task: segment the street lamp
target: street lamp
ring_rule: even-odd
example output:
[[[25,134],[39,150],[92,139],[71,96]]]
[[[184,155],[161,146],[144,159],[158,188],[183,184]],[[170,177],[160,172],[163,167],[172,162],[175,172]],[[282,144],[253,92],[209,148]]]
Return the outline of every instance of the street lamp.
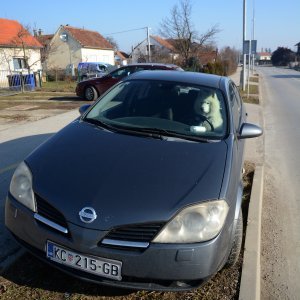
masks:
[[[148,50],[148,62],[151,62],[151,57],[150,42],[150,35],[149,33],[150,29],[151,28],[147,27],[147,36]]]
[[[246,73],[246,47],[245,43],[246,39],[246,0],[243,0],[243,60],[242,77],[242,90],[245,91],[246,85],[246,79],[245,81]]]

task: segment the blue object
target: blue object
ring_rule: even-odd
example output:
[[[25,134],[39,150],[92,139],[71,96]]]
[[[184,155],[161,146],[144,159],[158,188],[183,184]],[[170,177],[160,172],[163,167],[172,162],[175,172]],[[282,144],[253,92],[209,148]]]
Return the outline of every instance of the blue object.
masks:
[[[8,77],[9,86],[11,90],[21,90],[21,76],[20,74],[16,74],[14,75],[10,75],[6,76]]]
[[[35,81],[34,74],[25,74],[27,75],[23,75],[24,86],[25,90],[29,90],[31,91],[35,89]]]

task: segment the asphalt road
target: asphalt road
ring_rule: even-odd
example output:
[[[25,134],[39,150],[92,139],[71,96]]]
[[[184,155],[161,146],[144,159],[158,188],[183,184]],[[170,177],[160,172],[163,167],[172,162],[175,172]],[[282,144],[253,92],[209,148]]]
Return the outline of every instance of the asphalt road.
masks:
[[[12,126],[11,127],[0,131],[0,250],[0,270],[9,256],[14,254],[19,247],[8,232],[4,225],[4,210],[5,198],[8,190],[11,177],[18,164],[31,152],[40,144],[53,135],[53,134],[79,116],[77,110],[69,112],[34,122],[30,122],[25,124]]]
[[[261,82],[265,128],[264,140],[265,146],[265,176],[262,224],[261,288],[262,294],[262,299],[299,299],[300,291],[300,217],[300,134],[300,72],[287,69],[270,67],[262,67],[257,69],[261,75]]]

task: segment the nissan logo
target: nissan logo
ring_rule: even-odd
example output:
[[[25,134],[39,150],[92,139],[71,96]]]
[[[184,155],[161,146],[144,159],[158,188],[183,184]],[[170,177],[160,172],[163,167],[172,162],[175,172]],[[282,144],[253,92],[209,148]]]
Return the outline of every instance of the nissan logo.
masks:
[[[80,220],[85,223],[92,223],[97,217],[96,211],[91,207],[84,207],[79,213]]]

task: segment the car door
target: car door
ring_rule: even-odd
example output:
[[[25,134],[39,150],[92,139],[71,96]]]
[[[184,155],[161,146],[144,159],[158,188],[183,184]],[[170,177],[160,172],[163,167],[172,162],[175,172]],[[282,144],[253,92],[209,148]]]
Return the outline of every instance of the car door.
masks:
[[[238,137],[242,126],[245,121],[246,117],[245,111],[238,91],[237,88],[233,82],[230,82],[229,85],[230,103],[231,107],[232,115],[234,130],[234,149],[238,168],[241,172],[241,170],[243,166],[243,160],[244,146],[245,140],[243,139],[239,139]]]
[[[117,69],[103,77],[96,81],[96,87],[99,92],[99,95],[103,94],[103,93],[115,84],[125,77],[128,76],[134,72],[134,67],[132,66],[125,66],[127,67],[122,67],[118,69]]]

